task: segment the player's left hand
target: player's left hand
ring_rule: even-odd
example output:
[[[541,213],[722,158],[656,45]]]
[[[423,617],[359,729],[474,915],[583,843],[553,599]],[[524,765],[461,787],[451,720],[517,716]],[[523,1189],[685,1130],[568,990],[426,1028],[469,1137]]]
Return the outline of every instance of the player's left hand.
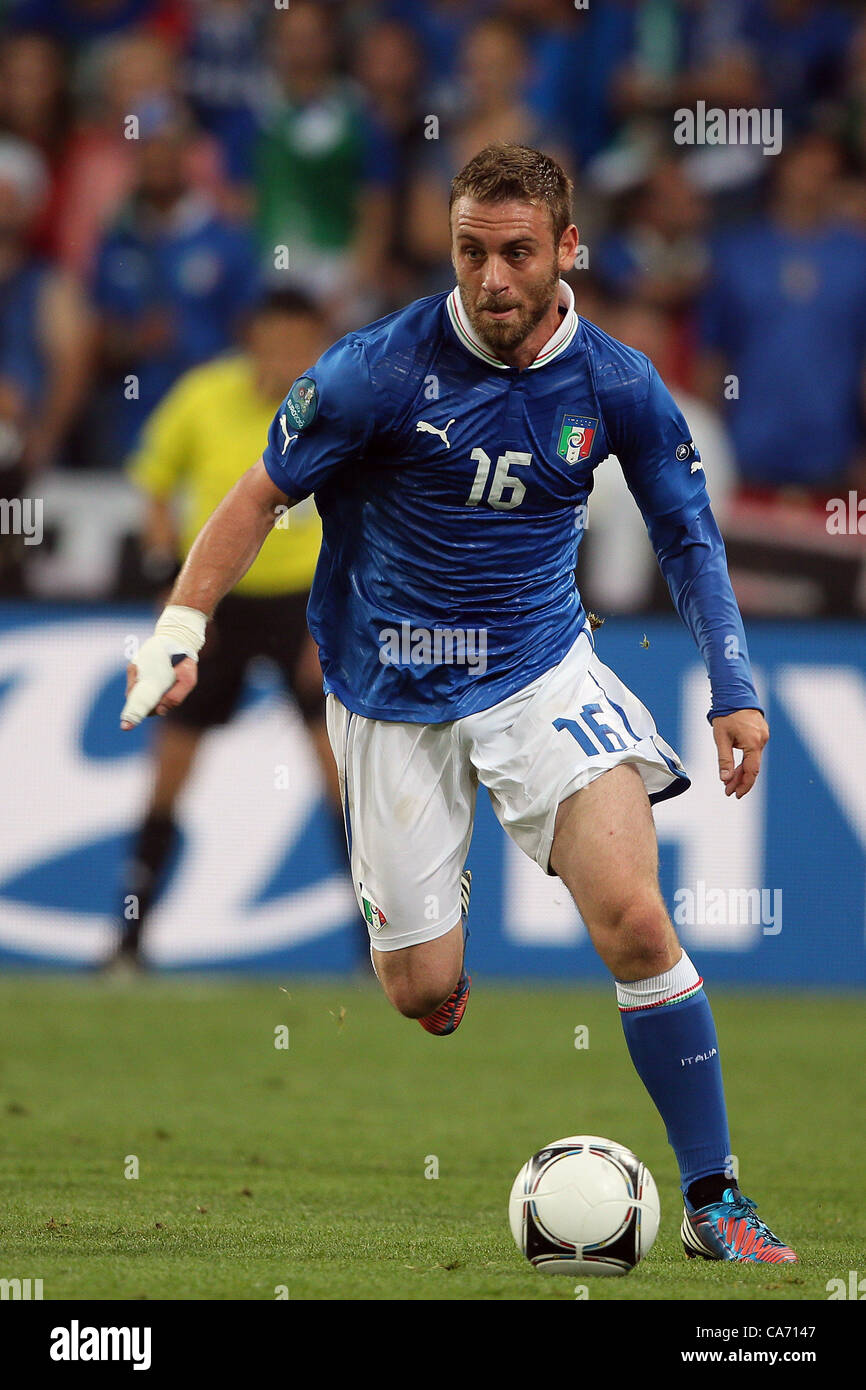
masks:
[[[769,738],[769,728],[761,712],[756,709],[743,709],[725,716],[719,716],[712,721],[713,734],[717,746],[720,778],[725,785],[725,796],[735,794],[738,800],[748,793],[756,781],[760,768],[762,751]],[[742,749],[743,757],[739,764],[734,766],[734,749]]]

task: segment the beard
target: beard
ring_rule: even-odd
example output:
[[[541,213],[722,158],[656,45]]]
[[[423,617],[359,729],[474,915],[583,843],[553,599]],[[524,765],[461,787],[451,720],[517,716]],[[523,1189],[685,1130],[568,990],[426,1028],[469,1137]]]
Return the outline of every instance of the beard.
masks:
[[[545,279],[526,289],[523,301],[507,300],[500,302],[480,291],[475,302],[471,301],[468,289],[458,281],[458,286],[464,309],[476,334],[494,354],[501,351],[513,351],[526,339],[545,315],[558,291],[560,275],[558,266],[554,263]],[[500,321],[491,318],[484,310],[504,310],[514,307],[516,312],[509,319]]]

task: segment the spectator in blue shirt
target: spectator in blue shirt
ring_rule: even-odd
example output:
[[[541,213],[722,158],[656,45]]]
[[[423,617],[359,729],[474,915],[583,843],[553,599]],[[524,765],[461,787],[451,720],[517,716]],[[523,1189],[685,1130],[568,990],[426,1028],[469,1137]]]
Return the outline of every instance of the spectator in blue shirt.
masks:
[[[528,49],[529,65],[524,94],[528,106],[547,128],[562,131],[568,142],[568,153],[575,167],[581,167],[603,149],[615,134],[612,94],[613,77],[632,50],[635,19],[632,7],[617,0],[578,9],[556,0],[503,0],[502,10],[521,25]]]
[[[261,6],[249,4],[249,0],[216,0],[216,4],[196,5],[184,55],[184,85],[198,123],[221,144],[229,177],[235,183],[248,183],[260,125],[267,107],[267,85],[263,46],[264,11]]]
[[[231,346],[241,317],[258,293],[257,256],[248,232],[221,216],[207,197],[190,187],[185,162],[186,147],[192,133],[179,107],[161,99],[141,115],[136,188],[117,223],[105,237],[98,253],[93,293],[100,320],[103,365],[114,375],[104,404],[113,459],[116,464],[133,444],[144,418],[183,372]]]
[[[707,266],[706,228],[707,212],[705,200],[683,163],[674,159],[659,159],[628,199],[619,225],[600,241],[594,268],[608,292],[620,296],[631,296],[665,310],[677,311],[692,304],[696,293],[702,286]]]
[[[768,105],[784,109],[786,125],[802,128],[814,103],[836,97],[845,72],[846,55],[854,36],[855,18],[854,12],[832,0],[751,0],[744,19],[743,36],[757,56]]]
[[[426,291],[447,289],[453,282],[448,208],[451,179],[480,149],[498,141],[514,141],[544,150],[570,171],[565,132],[548,129],[527,103],[524,96],[530,63],[522,26],[503,14],[485,18],[468,31],[461,49],[457,69],[461,84],[459,115],[444,122],[436,138],[428,141],[426,156],[420,164],[408,204],[407,239],[417,264],[427,266]]]
[[[371,122],[383,132],[392,150],[390,165],[393,171],[391,197],[378,221],[377,236],[383,250],[377,270],[383,312],[399,309],[416,293],[417,278],[425,268],[416,259],[406,229],[415,177],[428,158],[429,142],[425,137],[425,117],[431,110],[425,90],[426,65],[413,30],[398,20],[383,20],[367,27],[360,35],[353,57],[353,75],[361,86]]]
[[[711,282],[702,307],[702,334],[708,355],[703,372],[713,402],[723,399],[742,480],[758,488],[794,486],[827,495],[851,478],[863,443],[862,390],[866,351],[866,237],[834,214],[835,188],[840,172],[840,153],[834,141],[814,132],[780,155],[768,214],[742,230],[727,230],[715,247]]]
[[[441,109],[443,99],[447,102],[454,82],[458,79],[458,57],[469,31],[481,19],[498,7],[495,0],[426,0],[423,4],[416,0],[386,0],[380,13],[382,18],[395,19],[411,27],[427,60],[437,88],[433,110]]]
[[[12,0],[9,9],[9,18],[14,26],[49,34],[70,47],[84,46],[128,29],[146,24],[165,31],[179,28],[183,19],[182,0]]]

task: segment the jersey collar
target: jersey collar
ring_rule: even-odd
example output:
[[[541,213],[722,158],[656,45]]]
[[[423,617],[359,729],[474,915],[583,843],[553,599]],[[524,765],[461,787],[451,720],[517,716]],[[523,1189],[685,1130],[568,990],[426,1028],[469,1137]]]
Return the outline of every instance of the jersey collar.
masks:
[[[565,311],[559,326],[526,370],[532,370],[546,365],[562,353],[571,342],[577,329],[579,320],[574,307],[574,293],[565,281],[559,280],[559,303]],[[466,314],[458,289],[456,285],[446,300],[448,316],[454,331],[462,345],[490,366],[502,370],[510,370],[509,365],[492,355],[476,334]]]

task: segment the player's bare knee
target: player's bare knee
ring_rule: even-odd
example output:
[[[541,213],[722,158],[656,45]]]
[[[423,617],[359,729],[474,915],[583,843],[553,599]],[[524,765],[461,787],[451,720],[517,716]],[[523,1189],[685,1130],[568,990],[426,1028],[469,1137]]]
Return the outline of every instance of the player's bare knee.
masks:
[[[674,964],[679,951],[675,934],[662,899],[654,894],[637,896],[621,906],[607,923],[605,953],[607,964],[622,978],[648,978],[665,972]]]
[[[380,960],[378,974],[384,990],[391,1004],[404,1016],[410,1018],[423,1018],[433,1012],[449,997],[457,982],[460,971],[459,962],[446,959],[421,962],[400,952]]]
[[[405,1017],[414,1019],[423,1018],[434,1012],[448,997],[452,991],[456,982],[446,983],[440,980],[421,984],[410,981],[393,981],[384,984],[385,993],[393,1006]]]
[[[409,1018],[423,1018],[437,1009],[452,993],[459,978],[462,960],[462,935],[456,930],[439,938],[407,948],[386,952],[374,950],[374,964],[378,978],[388,999],[400,1013]]]

